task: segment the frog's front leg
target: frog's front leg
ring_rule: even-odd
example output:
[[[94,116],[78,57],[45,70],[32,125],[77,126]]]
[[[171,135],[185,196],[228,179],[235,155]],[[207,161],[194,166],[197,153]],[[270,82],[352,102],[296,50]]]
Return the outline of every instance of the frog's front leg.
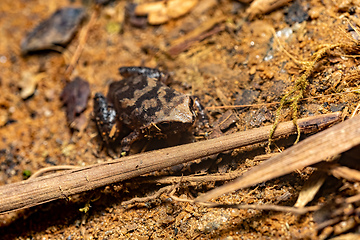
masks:
[[[190,96],[192,100],[193,105],[192,110],[193,108],[194,113],[197,117],[200,124],[206,128],[209,128],[209,119],[207,114],[206,113],[205,109],[200,102],[199,98],[196,96]]]
[[[103,141],[107,146],[105,147],[109,148],[112,143],[114,143],[120,131],[119,121],[117,121],[117,117],[115,109],[110,105],[108,104],[107,100],[102,93],[96,93],[94,99],[94,118],[99,132]]]
[[[121,148],[122,152],[128,153],[130,151],[130,147],[132,144],[132,143],[141,138],[142,134],[143,133],[139,130],[137,129],[133,131],[128,135],[121,140]]]

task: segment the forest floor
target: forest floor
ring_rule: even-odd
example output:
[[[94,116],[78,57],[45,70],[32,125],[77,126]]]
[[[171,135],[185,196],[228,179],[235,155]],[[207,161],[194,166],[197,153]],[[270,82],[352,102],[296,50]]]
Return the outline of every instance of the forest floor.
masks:
[[[280,99],[294,87],[294,82],[303,72],[304,64],[295,60],[308,61],[322,45],[355,41],[360,38],[354,29],[360,22],[357,17],[360,12],[359,7],[351,1],[308,0],[291,2],[286,6],[248,20],[246,10],[249,5],[229,0],[200,1],[188,14],[159,25],[142,24],[140,28],[132,25],[124,16],[128,1],[114,1],[100,8],[90,26],[89,21],[95,10],[91,4],[83,5],[82,1],[18,1],[2,0],[0,4],[0,137],[0,185],[22,181],[27,175],[45,167],[61,165],[85,166],[105,162],[111,159],[101,145],[92,115],[94,94],[98,92],[106,93],[110,82],[121,79],[117,68],[124,66],[143,66],[160,69],[171,74],[170,87],[182,93],[197,96],[206,110],[213,128],[227,122],[216,134],[223,135],[273,124]],[[290,213],[248,209],[212,208],[173,200],[166,194],[131,207],[122,205],[122,201],[154,195],[163,185],[149,183],[135,184],[132,180],[74,196],[67,200],[59,200],[31,208],[0,215],[0,232],[3,239],[210,239],[288,239],[325,238],[342,234],[333,230],[329,235],[318,229],[311,212],[301,216]],[[354,112],[359,100],[357,78],[345,81],[345,77],[359,70],[357,57],[334,48],[315,65],[304,94],[306,100],[299,103],[298,118],[340,111],[348,116]],[[69,6],[86,6],[87,16],[73,40],[61,51],[43,52],[23,55],[20,48],[22,40],[38,23],[47,18],[58,9]],[[313,168],[305,168],[276,179],[221,196],[216,199],[217,203],[275,204],[292,207]],[[218,155],[213,159],[188,170],[187,174],[227,173],[236,170],[247,170],[262,162],[253,160],[255,156],[265,154],[266,142],[247,148],[243,148]],[[78,76],[90,83],[90,98],[74,129],[70,130],[60,96],[66,84]],[[200,184],[183,183],[179,186],[176,195],[185,198],[193,198],[225,182],[204,182]],[[331,201],[339,191],[340,180],[329,178],[313,200],[313,205]],[[72,73],[64,74],[79,44],[84,47]],[[290,136],[287,141],[277,142],[272,151],[288,148],[295,140],[296,136]],[[281,110],[280,121],[291,121],[292,109],[288,106]],[[156,140],[140,141],[140,149],[151,150],[157,144]],[[193,41],[185,48],[173,47],[205,32],[209,35]],[[157,174],[171,174],[181,176],[186,172],[165,171]],[[91,207],[87,213],[79,211],[90,201]],[[206,141],[206,136],[198,135],[192,141]],[[84,44],[79,40],[89,26]],[[356,232],[358,223],[345,231]]]

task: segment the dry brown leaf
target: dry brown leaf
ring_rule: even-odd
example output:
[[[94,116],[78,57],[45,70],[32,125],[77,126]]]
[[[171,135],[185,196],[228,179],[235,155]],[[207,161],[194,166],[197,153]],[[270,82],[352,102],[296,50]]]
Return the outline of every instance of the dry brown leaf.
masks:
[[[71,127],[75,127],[77,130],[77,123],[82,123],[85,121],[81,120],[78,122],[73,123],[86,108],[89,96],[90,96],[90,86],[88,82],[80,77],[76,77],[73,81],[69,82],[64,88],[61,94],[60,98],[63,103],[66,107],[66,114],[68,122]],[[80,124],[81,126],[84,124]]]
[[[24,55],[30,52],[42,50],[49,50],[57,49],[58,45],[64,46],[70,41],[75,34],[82,21],[86,15],[84,8],[64,8],[58,10],[52,15],[47,19],[43,21],[29,33],[23,40],[21,44],[21,50]]]

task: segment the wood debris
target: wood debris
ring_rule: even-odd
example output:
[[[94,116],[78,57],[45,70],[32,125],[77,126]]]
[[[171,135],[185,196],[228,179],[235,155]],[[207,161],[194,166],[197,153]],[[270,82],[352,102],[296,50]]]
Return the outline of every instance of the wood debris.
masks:
[[[312,201],[315,196],[325,181],[326,177],[327,179],[327,174],[324,172],[319,171],[315,171],[306,182],[303,187],[295,204],[294,207],[299,207],[297,208],[303,207],[311,201]]]
[[[21,78],[18,84],[19,87],[21,88],[20,95],[22,99],[27,99],[33,95],[36,89],[36,87],[39,81],[44,78],[46,77],[46,73],[38,73],[36,74],[31,71],[25,71],[21,73]]]
[[[322,161],[327,158],[346,151],[359,144],[360,144],[360,114],[351,119],[310,137],[288,149],[274,157],[253,168],[234,181],[212,190],[205,194],[198,197],[195,201],[204,202],[229,192],[234,191],[287,174],[291,172]]]
[[[168,53],[173,57],[190,48],[194,43],[199,42],[205,39],[206,38],[218,33],[224,30],[225,26],[221,23],[226,20],[224,19],[226,18],[215,18],[205,22],[195,29],[184,36],[172,42],[170,48],[168,49]]]
[[[272,11],[285,5],[291,1],[292,0],[256,0],[252,2],[250,6],[246,11],[246,13],[249,19],[252,20],[257,16],[259,15],[268,13]]]
[[[139,5],[135,8],[135,14],[139,16],[143,16],[148,15],[148,23],[152,25],[159,25],[167,22],[172,19],[180,17],[186,14],[191,11],[194,6],[198,3],[198,0],[170,0],[166,1],[160,1],[148,3],[144,3]]]
[[[267,140],[271,125],[248,131],[236,133],[210,140],[188,144],[178,146],[134,155],[81,168],[43,176],[29,180],[0,186],[0,195],[4,197],[0,199],[0,213],[4,213],[10,211],[37,205],[54,200],[63,198],[67,196],[132,178],[155,171],[221,152],[256,143]],[[295,133],[296,129],[292,122],[280,123],[274,134],[275,137],[286,136]],[[317,116],[298,120],[301,126],[311,118],[313,125],[316,118],[320,125],[324,127],[339,120],[340,113],[332,113],[330,118],[328,114],[325,118],[333,119],[326,124],[323,122],[324,116]],[[353,132],[358,136],[353,138],[354,140],[345,145],[349,147],[356,141],[360,141],[360,134],[358,134],[360,121],[356,121],[360,116],[360,114],[352,119],[352,124],[347,124],[357,129]],[[344,130],[344,124],[339,124],[334,127],[337,131]],[[317,135],[322,136],[325,131]],[[350,137],[355,134],[347,134]],[[270,160],[264,163],[271,162]]]

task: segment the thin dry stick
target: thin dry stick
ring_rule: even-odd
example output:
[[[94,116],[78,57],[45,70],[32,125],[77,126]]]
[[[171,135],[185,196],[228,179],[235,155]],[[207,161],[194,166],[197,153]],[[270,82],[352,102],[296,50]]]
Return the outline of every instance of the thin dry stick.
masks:
[[[240,105],[232,105],[226,106],[228,105],[222,106],[214,106],[206,107],[205,109],[209,111],[213,110],[222,109],[232,109],[248,107],[256,107],[269,106],[273,105],[280,104],[280,102],[273,102],[269,103],[252,104]],[[360,89],[355,89],[353,90],[347,91],[339,93],[335,93],[318,96],[309,97],[305,98],[303,98],[299,101],[314,100],[312,99],[322,98],[341,95],[348,93],[358,93],[360,90]]]
[[[321,207],[319,206],[313,206],[297,208],[295,207],[283,206],[268,204],[259,205],[257,204],[220,204],[209,202],[196,202],[197,203],[203,206],[213,208],[227,208],[244,209],[265,210],[271,211],[290,212],[294,214],[302,215],[308,212],[317,210]],[[175,196],[175,191],[172,191],[169,196],[174,200],[180,202],[184,202],[195,203],[195,202],[194,200],[190,199],[186,199]]]
[[[196,159],[248,145],[265,141],[272,126],[267,126],[256,129],[232,134],[214,139],[143,153],[89,166],[47,175],[21,182],[0,186],[0,213],[5,213],[11,211],[38,205],[44,203],[59,199],[66,199],[72,195],[135,177],[182,163],[188,162]],[[334,113],[302,119],[297,123],[305,129],[308,126],[319,128],[325,124],[324,119],[331,122],[339,121],[341,113]],[[295,133],[296,129],[291,121],[279,124],[274,135],[278,137]]]
[[[154,194],[150,196],[144,197],[140,197],[142,198],[136,197],[131,199],[127,201],[124,201],[120,204],[123,205],[123,206],[138,203],[142,203],[147,202],[151,200],[153,200],[157,198],[161,195],[166,192],[168,192],[174,187],[170,185],[171,186],[166,186],[160,189]]]
[[[201,203],[200,201],[200,205],[201,204],[208,207],[217,208],[226,208],[247,209],[264,210],[275,211],[286,212],[290,212],[294,214],[302,215],[308,212],[317,210],[321,207],[319,206],[312,206],[299,208],[286,206],[282,206],[269,204],[260,205],[252,204],[220,204],[205,202],[207,203]]]
[[[209,174],[198,176],[200,175],[180,176],[170,176],[148,177],[140,177],[135,179],[136,182],[140,184],[147,183],[171,184],[181,182],[200,183],[198,182],[205,183],[203,182],[221,181],[225,181],[232,180],[242,175],[244,171],[244,170],[233,171],[228,173],[218,174]]]
[[[357,182],[360,181],[360,171],[346,167],[347,166],[334,166],[333,168],[328,171],[335,177],[338,178],[343,178],[349,181]]]
[[[360,114],[331,128],[310,137],[286,150],[278,155],[253,168],[232,182],[212,190],[194,200],[200,202],[204,202],[217,197],[223,194],[238,190],[265,181],[287,174],[297,169],[303,168],[319,162],[327,158],[346,151],[359,144],[360,144]]]
[[[253,160],[254,162],[267,160],[268,159],[277,155],[281,153],[270,153],[268,154],[255,156]]]
[[[81,167],[69,165],[61,165],[59,166],[55,166],[47,167],[43,168],[31,175],[28,179],[30,179],[38,177],[46,173],[54,171],[62,171],[64,170],[77,169]]]
[[[351,203],[358,202],[360,201],[360,194],[359,194],[346,198],[345,202],[347,203]]]
[[[288,52],[280,41],[278,37],[274,28],[269,29],[272,31],[273,36],[276,41],[278,45],[285,54],[292,60],[297,64],[300,65],[304,65],[309,64],[309,61],[303,61],[296,59],[293,55]]]
[[[87,25],[86,26],[80,34],[79,39],[79,43],[73,56],[68,67],[67,68],[64,75],[65,75],[66,78],[69,78],[75,68],[76,65],[84,48],[86,44],[88,33],[90,29],[93,25],[94,24],[96,19],[98,16],[99,10],[97,6],[96,6]]]
[[[358,111],[360,107],[360,102],[355,109],[352,115],[353,118],[357,113],[357,111]]]

